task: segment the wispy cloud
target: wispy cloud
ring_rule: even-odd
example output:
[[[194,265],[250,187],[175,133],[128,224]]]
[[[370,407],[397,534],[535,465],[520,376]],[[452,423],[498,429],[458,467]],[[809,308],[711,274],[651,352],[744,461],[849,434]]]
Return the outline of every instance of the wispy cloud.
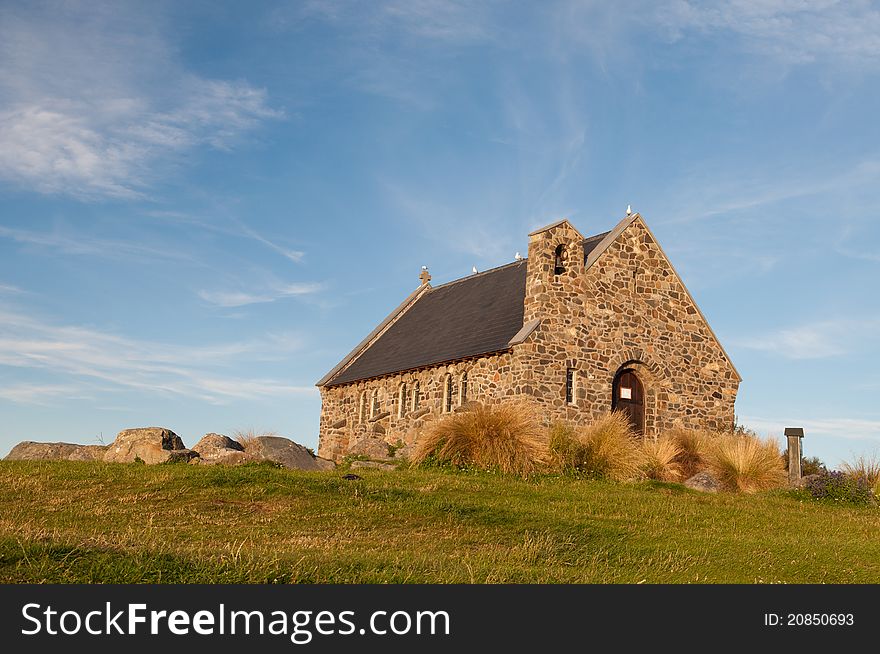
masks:
[[[865,350],[868,342],[876,341],[880,336],[880,318],[867,320],[829,320],[778,330],[759,336],[730,340],[741,347],[769,352],[790,359],[818,359],[844,355],[855,349]]]
[[[0,293],[7,294],[16,294],[14,295],[25,293],[22,289],[16,286],[10,284],[6,284],[0,283]]]
[[[841,418],[813,418],[795,415],[785,419],[772,419],[754,416],[742,416],[741,421],[746,425],[761,432],[781,436],[785,427],[803,427],[808,437],[823,436],[835,438],[861,440],[880,440],[880,420]]]
[[[150,394],[178,395],[218,404],[235,399],[254,399],[314,393],[313,387],[296,385],[287,380],[243,377],[229,373],[231,367],[239,368],[248,361],[281,361],[303,346],[301,339],[293,334],[268,335],[259,340],[192,346],[138,340],[86,327],[53,324],[23,313],[0,309],[0,365],[50,374],[54,378],[44,385],[17,383],[0,387],[0,397],[11,401],[28,402],[85,393],[90,394],[135,390]]]
[[[0,226],[0,238],[5,238],[24,245],[47,249],[53,252],[74,256],[82,256],[129,260],[133,258],[155,260],[192,261],[192,256],[169,247],[154,247],[136,242],[95,237],[82,233],[76,233],[60,229],[50,232],[45,232]]]
[[[769,56],[788,63],[800,64],[837,59],[846,63],[880,64],[880,10],[871,1],[840,2],[836,0],[765,0],[761,2],[738,0],[719,2],[697,2],[690,0],[659,4],[651,13],[655,21],[674,40],[707,33],[722,32],[738,37],[741,47],[765,56]]]
[[[280,299],[308,295],[316,293],[323,289],[323,284],[314,282],[301,282],[299,283],[291,283],[275,286],[263,292],[256,293],[241,291],[214,291],[202,290],[198,292],[198,297],[209,303],[221,307],[238,307],[253,304],[273,302]]]
[[[281,112],[269,106],[267,92],[240,80],[205,79],[187,71],[174,59],[174,47],[161,34],[161,22],[153,13],[106,3],[49,3],[38,5],[5,5],[0,11],[0,60],[5,61],[0,74],[0,179],[44,193],[65,194],[85,199],[138,197],[161,174],[158,170],[177,160],[177,156],[200,145],[228,149],[241,134],[266,119],[281,117]]]

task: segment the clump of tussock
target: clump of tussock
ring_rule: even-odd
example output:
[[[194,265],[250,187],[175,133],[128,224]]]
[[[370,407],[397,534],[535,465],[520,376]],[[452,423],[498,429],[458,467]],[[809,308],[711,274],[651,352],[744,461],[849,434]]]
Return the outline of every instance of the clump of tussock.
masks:
[[[786,478],[782,455],[776,441],[770,438],[764,439],[755,436],[730,433],[721,433],[712,440],[707,447],[705,458],[707,468],[723,486],[732,491],[750,493],[779,487],[785,484]]]
[[[273,437],[279,435],[273,431],[259,431],[252,428],[246,429],[237,429],[233,431],[231,437],[239,443],[243,447],[244,451],[248,451],[249,447],[253,446],[257,438],[262,437]]]
[[[844,462],[841,467],[843,473],[850,477],[858,482],[863,482],[866,486],[872,490],[875,496],[880,496],[880,459],[875,455],[870,456],[860,455],[852,463]]]
[[[412,458],[413,466],[427,463],[448,464],[459,467],[474,467],[497,470],[505,473],[527,476],[537,472],[546,465],[548,458],[548,447],[546,434],[535,421],[533,412],[525,405],[511,403],[492,406],[476,404],[466,411],[455,413],[433,423],[426,429]]]
[[[551,458],[559,470],[565,472],[575,472],[592,477],[620,481],[626,481],[638,478],[641,474],[642,456],[639,441],[633,432],[626,416],[618,412],[612,412],[603,416],[591,424],[576,431],[569,426],[562,424],[555,425],[551,429],[550,440]]]
[[[683,451],[676,441],[669,437],[663,436],[656,439],[645,439],[642,443],[642,459],[641,470],[646,478],[659,481],[672,482],[682,481],[682,466],[679,461]]]
[[[678,427],[671,430],[662,435],[661,438],[667,439],[673,442],[679,450],[674,462],[679,466],[681,478],[688,479],[705,468],[705,456],[713,437],[709,432],[702,430],[687,429]]]

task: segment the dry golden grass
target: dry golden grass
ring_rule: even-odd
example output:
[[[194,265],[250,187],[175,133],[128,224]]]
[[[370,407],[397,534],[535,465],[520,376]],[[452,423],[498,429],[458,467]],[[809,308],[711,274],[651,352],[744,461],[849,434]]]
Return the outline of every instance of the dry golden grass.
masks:
[[[777,442],[772,439],[762,439],[755,436],[729,433],[721,433],[708,444],[705,457],[707,468],[728,490],[749,493],[780,487],[785,484],[786,476],[781,453]]]
[[[664,436],[655,440],[649,438],[642,441],[642,453],[643,459],[641,469],[646,478],[659,481],[672,482],[682,481],[682,466],[678,461],[684,451],[675,440],[669,437]]]
[[[577,431],[563,424],[554,425],[550,436],[552,460],[560,470],[576,471],[592,477],[620,481],[625,481],[637,478],[641,475],[642,455],[638,440],[633,433],[626,416],[616,411],[604,415],[593,423]]]
[[[688,479],[698,472],[705,468],[705,456],[709,445],[713,437],[710,433],[703,430],[699,430],[680,428],[675,428],[660,436],[674,442],[680,451],[675,460],[679,466],[682,479]]]
[[[525,405],[512,403],[493,406],[474,405],[470,410],[450,415],[428,426],[421,438],[412,460],[414,465],[430,462],[497,470],[526,477],[537,472],[545,466],[548,460],[548,446],[546,434],[533,419],[534,412]]]
[[[233,431],[231,437],[244,447],[245,452],[253,445],[257,438],[262,437],[273,437],[279,435],[273,431],[260,431],[252,428],[246,429],[238,429]]]
[[[843,472],[854,479],[860,480],[864,480],[868,487],[873,490],[875,495],[880,496],[880,459],[877,455],[867,456],[861,455],[852,463],[844,462],[841,467]]]

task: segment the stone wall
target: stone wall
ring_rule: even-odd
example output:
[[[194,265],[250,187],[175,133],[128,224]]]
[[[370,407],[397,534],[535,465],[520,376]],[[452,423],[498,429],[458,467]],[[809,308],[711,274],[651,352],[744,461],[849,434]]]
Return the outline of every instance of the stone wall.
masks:
[[[388,445],[412,444],[420,430],[429,422],[446,414],[446,381],[448,376],[452,382],[451,410],[460,409],[463,403],[474,400],[487,404],[497,403],[515,396],[522,385],[515,381],[523,375],[514,352],[496,354],[350,384],[321,388],[322,408],[320,423],[319,456],[338,460],[353,451],[377,451],[369,445],[372,439]],[[461,398],[462,375],[466,375],[466,398]],[[405,386],[404,406],[401,411],[401,385]],[[414,409],[413,394],[418,388],[418,400]],[[376,393],[377,407],[373,406],[373,393]]]

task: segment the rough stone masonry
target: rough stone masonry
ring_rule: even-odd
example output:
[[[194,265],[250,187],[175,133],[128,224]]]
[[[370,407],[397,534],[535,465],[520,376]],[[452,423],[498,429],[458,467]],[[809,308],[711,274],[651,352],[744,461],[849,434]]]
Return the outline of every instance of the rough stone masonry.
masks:
[[[423,426],[447,413],[466,409],[470,402],[493,404],[514,400],[529,402],[545,425],[557,420],[586,423],[613,409],[627,412],[636,431],[650,438],[673,426],[723,428],[734,425],[734,404],[741,377],[640,214],[630,214],[610,231],[586,238],[565,219],[529,234],[528,258],[432,288],[427,271],[422,271],[420,286],[318,384],[322,399],[318,455],[337,460],[352,452],[411,447]]]

